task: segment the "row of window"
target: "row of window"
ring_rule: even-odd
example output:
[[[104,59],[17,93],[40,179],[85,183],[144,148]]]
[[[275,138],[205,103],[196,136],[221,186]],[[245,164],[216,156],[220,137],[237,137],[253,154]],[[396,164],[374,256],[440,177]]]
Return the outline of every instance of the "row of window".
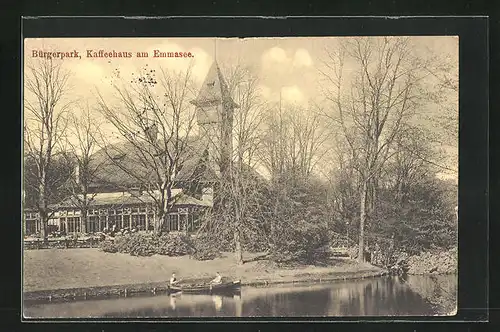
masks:
[[[91,215],[119,215],[124,214],[139,213],[143,213],[147,212],[147,208],[145,207],[138,207],[134,208],[113,209],[89,209],[88,214]]]
[[[26,212],[25,215],[25,219],[30,220],[38,219],[39,215],[39,213],[37,212]]]
[[[117,216],[124,215],[129,215],[133,213],[146,213],[148,208],[142,207],[138,207],[136,208],[127,208],[114,210],[114,209],[88,209],[88,215],[91,216],[106,215],[110,216],[117,215]],[[60,211],[55,214],[58,216],[63,216],[76,215],[80,214],[80,211],[74,211],[70,210],[68,211]],[[25,212],[25,219],[38,219],[38,212]],[[188,208],[179,208],[178,213],[187,213],[189,212]]]
[[[108,216],[107,219],[102,217],[94,216],[88,216],[86,227],[86,231],[91,233],[96,232],[102,231],[107,228],[110,229],[115,225],[117,230],[128,228],[136,227],[140,230],[146,230],[147,228],[146,215],[134,215],[130,216],[126,215],[124,216]],[[68,226],[67,232],[80,232],[81,228],[80,217],[74,218],[60,218],[59,223],[61,230],[65,231],[66,223]]]
[[[106,216],[108,217],[96,216],[88,216],[86,227],[86,232],[93,233],[102,231],[107,228],[110,229],[115,225],[117,230],[128,228],[136,227],[140,230],[153,230],[153,215],[139,214],[141,215]],[[171,231],[192,231],[195,227],[195,216],[186,214],[172,214],[168,216],[165,227]],[[49,226],[68,233],[79,232],[83,231],[81,226],[80,217],[64,217],[66,218],[53,219],[49,220]],[[32,234],[37,232],[37,226],[35,220],[26,220],[25,226],[27,234]]]

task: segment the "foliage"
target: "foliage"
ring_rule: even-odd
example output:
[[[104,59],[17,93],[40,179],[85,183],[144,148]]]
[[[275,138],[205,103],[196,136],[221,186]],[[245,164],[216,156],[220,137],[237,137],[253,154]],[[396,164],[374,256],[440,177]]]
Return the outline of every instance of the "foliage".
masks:
[[[323,226],[301,220],[300,220],[281,230],[281,231],[274,244],[275,246],[270,256],[273,261],[280,262],[289,262],[312,263],[318,260],[318,249],[328,244],[328,238],[326,230]]]
[[[114,241],[109,240],[105,240],[100,243],[100,250],[102,250],[104,252],[110,253],[114,253],[118,252],[118,249],[114,242]]]
[[[194,252],[194,246],[190,237],[184,234],[175,234],[171,233],[159,235],[146,233],[131,233],[126,235],[116,237],[113,242],[106,240],[101,243],[101,249],[106,252],[114,252],[127,253],[134,256],[151,256],[156,254],[170,256],[180,256],[190,254]]]
[[[206,233],[198,235],[194,240],[195,253],[191,257],[197,260],[211,260],[221,256],[221,243],[215,236]]]
[[[428,175],[407,188],[406,198],[399,204],[394,204],[394,192],[390,190],[381,191],[379,205],[373,216],[372,227],[371,231],[386,239],[394,238],[394,250],[402,251],[412,255],[430,249],[434,247],[448,249],[455,245],[457,240],[457,226],[454,214],[453,206],[448,196],[456,190],[448,183]]]
[[[432,270],[439,274],[453,274],[457,273],[458,265],[458,261],[457,246],[446,251],[429,251],[423,252],[418,255],[408,257],[405,262],[408,267],[407,274],[414,274],[414,275],[431,273]]]
[[[177,234],[169,233],[158,236],[153,234],[152,241],[152,246],[156,245],[158,249],[156,254],[171,256],[181,256],[190,254],[194,252],[195,248],[191,237],[185,234]]]
[[[288,178],[277,181],[272,189],[273,203],[270,207],[271,230],[269,240],[271,245],[270,252],[270,258],[277,262],[295,262],[312,263],[316,258],[317,250],[329,243],[329,237],[327,218],[322,198],[324,194],[323,187],[319,181]]]

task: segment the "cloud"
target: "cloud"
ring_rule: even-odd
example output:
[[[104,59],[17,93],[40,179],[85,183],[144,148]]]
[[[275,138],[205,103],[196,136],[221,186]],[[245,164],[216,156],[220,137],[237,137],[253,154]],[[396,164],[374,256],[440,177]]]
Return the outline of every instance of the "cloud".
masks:
[[[297,85],[292,85],[294,86],[287,86],[282,88],[281,93],[281,94],[283,101],[288,102],[294,104],[302,104],[306,102],[306,98],[301,90]]]
[[[283,48],[277,47],[272,47],[263,53],[262,57],[262,61],[264,68],[276,68],[277,65],[281,65],[284,67],[295,68],[312,66],[313,62],[309,53],[306,49],[302,48],[296,50],[293,57],[287,55],[287,52]]]
[[[313,62],[310,56],[308,51],[305,49],[298,49],[295,54],[293,62],[293,67],[311,66]]]
[[[267,86],[263,85],[259,85],[258,88],[261,94],[264,99],[270,99],[272,94],[272,93],[271,89]]]
[[[266,51],[263,55],[263,59],[264,61],[275,62],[289,62],[289,59],[286,53],[282,48],[278,47],[274,47]]]

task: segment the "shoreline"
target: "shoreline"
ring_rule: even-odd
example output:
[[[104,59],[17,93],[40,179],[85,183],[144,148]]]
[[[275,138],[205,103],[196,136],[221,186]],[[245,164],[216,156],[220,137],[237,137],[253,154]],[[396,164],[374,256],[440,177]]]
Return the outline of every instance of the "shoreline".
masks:
[[[187,256],[172,257],[157,255],[149,257],[139,257],[118,253],[111,254],[102,252],[96,249],[80,249],[72,251],[54,249],[45,251],[29,251],[24,253],[23,282],[23,302],[47,302],[113,298],[167,294],[168,277],[173,272],[180,276],[183,284],[207,283],[217,271],[223,275],[225,280],[240,280],[242,286],[266,286],[283,284],[310,283],[320,283],[373,278],[389,275],[389,270],[366,263],[359,263],[351,259],[332,258],[326,265],[304,265],[281,267],[268,260],[256,260],[260,253],[246,253],[247,261],[244,265],[236,265],[231,253],[224,253],[223,256],[209,261],[196,261]]]
[[[38,304],[44,304],[63,301],[77,301],[118,298],[123,298],[137,296],[145,296],[168,295],[168,290],[167,285],[169,281],[156,282],[116,285],[57,289],[33,291],[23,292],[23,302]],[[286,280],[270,280],[266,279],[258,280],[241,281],[241,286],[252,286],[256,287],[263,286],[295,284],[361,280],[380,277],[389,275],[389,271],[381,269],[380,271],[370,271],[363,273],[334,273],[324,276],[316,276],[310,279],[297,277]],[[201,281],[199,279],[186,279],[186,281],[193,283]],[[450,275],[448,274],[423,274],[426,275]]]
[[[120,298],[136,296],[147,296],[164,295],[168,294],[168,281],[156,282],[115,285],[56,289],[23,292],[23,302],[40,304],[47,303],[65,301],[75,301],[103,299]],[[379,277],[389,275],[388,271],[384,269],[376,271],[344,272],[335,272],[326,275],[322,274],[308,276],[309,278],[302,277],[298,275],[287,278],[270,280],[271,279],[247,280],[241,280],[241,286],[264,286],[290,284],[313,283],[366,279]],[[187,278],[183,280],[189,283],[195,283],[203,280],[194,278]]]

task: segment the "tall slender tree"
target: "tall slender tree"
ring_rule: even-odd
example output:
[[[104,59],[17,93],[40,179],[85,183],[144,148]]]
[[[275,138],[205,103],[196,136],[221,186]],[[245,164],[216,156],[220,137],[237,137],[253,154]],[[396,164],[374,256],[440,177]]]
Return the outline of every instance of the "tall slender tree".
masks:
[[[414,57],[410,39],[401,37],[344,38],[334,50],[328,48],[324,68],[320,70],[325,80],[325,93],[333,111],[326,115],[331,121],[334,128],[342,133],[342,138],[349,150],[355,168],[360,177],[359,194],[360,207],[359,214],[359,247],[358,260],[364,261],[365,239],[365,227],[370,214],[375,207],[378,182],[382,168],[392,152],[391,147],[404,125],[412,121],[423,101],[423,81],[430,75],[423,69],[428,67],[428,61]],[[346,75],[347,66],[351,75]]]
[[[32,179],[36,182],[37,194],[38,198],[37,207],[40,220],[42,237],[47,240],[47,226],[50,215],[49,205],[50,201],[50,192],[49,173],[54,161],[54,157],[58,152],[58,146],[66,128],[65,116],[73,102],[67,98],[70,73],[62,67],[63,62],[49,58],[31,62],[25,65],[24,90],[24,148],[25,156],[34,162],[36,166],[34,170]]]
[[[85,108],[83,108],[78,112],[72,113],[69,117],[69,123],[66,138],[63,144],[65,145],[64,154],[68,164],[72,166],[71,176],[68,177],[67,186],[71,194],[70,201],[74,207],[80,211],[81,228],[82,232],[86,232],[88,223],[88,212],[89,208],[97,193],[91,191],[91,186],[96,180],[96,175],[104,161],[95,160],[95,154],[99,148],[100,121],[93,115],[88,103]]]
[[[221,177],[216,189],[215,212],[217,218],[209,219],[210,225],[207,224],[203,227],[211,227],[210,232],[222,235],[226,234],[231,237],[234,248],[236,263],[243,264],[243,242],[249,243],[256,240],[251,238],[252,234],[262,235],[258,223],[260,211],[259,189],[261,189],[262,182],[261,175],[255,170],[258,166],[259,162],[257,154],[260,144],[263,116],[266,105],[260,94],[259,87],[259,81],[252,68],[237,63],[223,69],[225,74],[227,87],[232,99],[239,105],[235,112],[231,129],[233,146],[229,156],[230,160],[229,166],[223,172],[221,169]],[[220,158],[225,158],[222,152],[222,146],[217,146],[217,142],[212,142],[215,146],[216,155]],[[217,160],[218,164],[223,160]]]

